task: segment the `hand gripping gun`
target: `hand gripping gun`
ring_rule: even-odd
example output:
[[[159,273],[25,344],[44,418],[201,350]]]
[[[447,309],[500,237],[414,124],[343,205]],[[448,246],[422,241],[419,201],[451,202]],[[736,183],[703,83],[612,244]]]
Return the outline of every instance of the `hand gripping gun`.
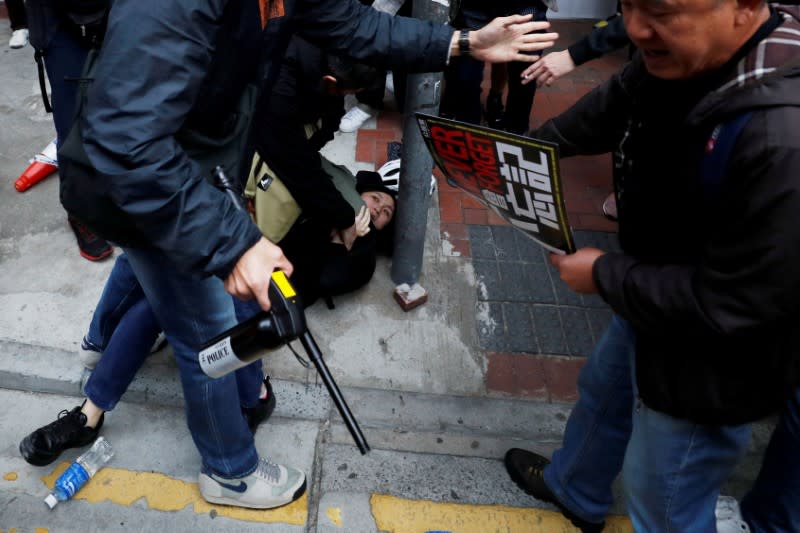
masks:
[[[199,354],[199,362],[204,372],[211,377],[220,377],[257,359],[261,349],[274,349],[299,338],[309,358],[315,367],[361,453],[366,454],[370,448],[359,426],[329,370],[313,337],[307,328],[303,309],[297,293],[283,272],[275,271],[271,276],[269,291],[270,311],[263,311],[205,343]],[[214,170],[215,179],[238,208],[244,210],[243,200],[220,166]]]

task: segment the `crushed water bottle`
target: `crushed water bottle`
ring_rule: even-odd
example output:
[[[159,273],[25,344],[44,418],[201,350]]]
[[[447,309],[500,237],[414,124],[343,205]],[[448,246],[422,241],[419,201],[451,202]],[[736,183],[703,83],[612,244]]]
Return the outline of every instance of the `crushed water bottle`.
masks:
[[[66,501],[73,497],[76,492],[80,490],[89,479],[112,458],[114,452],[109,442],[102,435],[94,443],[91,448],[78,457],[75,462],[70,465],[55,482],[53,492],[44,499],[45,503],[52,509],[61,501]]]

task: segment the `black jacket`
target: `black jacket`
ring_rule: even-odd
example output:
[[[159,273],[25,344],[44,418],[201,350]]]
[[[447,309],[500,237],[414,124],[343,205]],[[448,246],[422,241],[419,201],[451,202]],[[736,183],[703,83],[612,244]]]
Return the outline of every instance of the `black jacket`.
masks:
[[[727,66],[701,79],[668,82],[650,77],[638,56],[621,73],[531,135],[559,142],[562,154],[614,152],[622,253],[606,253],[595,264],[593,276],[603,298],[634,326],[637,335],[636,378],[642,400],[653,409],[700,423],[727,424],[750,422],[779,409],[800,380],[800,225],[796,222],[800,207],[800,82],[800,22],[788,17],[756,35]],[[753,114],[738,137],[721,185],[713,198],[704,198],[700,182],[700,166],[712,132],[719,125],[749,111]],[[781,38],[767,44],[765,32]]]
[[[384,15],[353,0],[272,0],[262,15],[258,0],[140,0],[127,2],[113,2],[108,27],[88,99],[88,108],[82,124],[85,148],[104,190],[73,191],[74,196],[100,194],[112,199],[133,229],[188,273],[226,277],[241,255],[259,239],[261,234],[246,214],[235,210],[231,201],[204,178],[196,162],[188,157],[177,138],[186,126],[209,135],[222,135],[235,114],[235,107],[246,85],[256,83],[269,92],[292,31],[325,48],[341,51],[357,58],[391,67],[412,65],[415,71],[441,70],[446,64],[452,30],[443,26]],[[237,24],[226,24],[231,11],[237,15]]]
[[[336,188],[331,178],[322,167],[319,151],[338,128],[339,122],[344,112],[344,97],[327,94],[321,79],[328,72],[326,55],[317,47],[300,38],[293,38],[284,58],[279,76],[271,91],[268,104],[257,114],[254,132],[256,149],[270,167],[282,180],[303,211],[304,216],[314,216],[328,223],[328,228],[346,229],[354,224],[355,213],[352,207]],[[321,126],[310,140],[306,134],[305,125],[321,122]]]
[[[607,26],[595,29],[584,37],[568,47],[568,52],[575,65],[579,66],[591,60],[596,59],[608,53],[612,52],[630,44],[630,40],[627,35],[622,16],[616,16],[609,22]]]

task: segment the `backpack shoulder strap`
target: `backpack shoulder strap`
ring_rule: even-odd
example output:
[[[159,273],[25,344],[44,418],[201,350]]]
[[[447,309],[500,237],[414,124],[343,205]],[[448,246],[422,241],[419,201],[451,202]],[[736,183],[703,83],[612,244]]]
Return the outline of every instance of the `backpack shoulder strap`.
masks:
[[[711,200],[716,198],[723,179],[727,172],[731,155],[739,136],[752,116],[752,112],[745,112],[734,117],[730,120],[716,126],[706,146],[706,150],[701,162],[701,185],[703,194],[706,199]]]

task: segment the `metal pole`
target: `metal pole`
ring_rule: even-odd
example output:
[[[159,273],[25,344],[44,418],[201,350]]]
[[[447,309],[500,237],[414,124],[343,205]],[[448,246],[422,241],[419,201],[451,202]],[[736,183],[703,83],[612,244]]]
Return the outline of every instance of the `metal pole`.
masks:
[[[421,273],[428,211],[430,200],[430,179],[433,163],[414,118],[414,112],[438,114],[442,77],[441,73],[412,74],[408,78],[404,120],[403,145],[394,250],[391,269],[392,280],[398,285],[404,283],[411,285],[417,282]],[[446,0],[413,0],[412,17],[444,24],[448,23],[450,2]]]

